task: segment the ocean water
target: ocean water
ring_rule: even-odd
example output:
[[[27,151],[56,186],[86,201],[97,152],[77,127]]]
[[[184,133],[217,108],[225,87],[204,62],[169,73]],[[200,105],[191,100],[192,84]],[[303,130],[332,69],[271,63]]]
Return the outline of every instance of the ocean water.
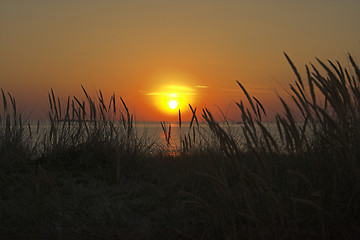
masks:
[[[212,141],[215,137],[209,127],[207,123],[203,122],[199,122],[199,125],[196,125],[191,128],[189,122],[182,123],[180,127],[178,122],[167,122],[164,124],[167,135],[170,127],[170,147],[175,148],[179,148],[182,140],[183,142],[185,138],[190,138],[195,141],[191,142],[195,144],[205,144]],[[137,134],[155,138],[159,143],[165,145],[169,145],[166,140],[166,136],[160,122],[143,122],[139,123],[136,123],[136,130]],[[220,127],[227,133],[235,138],[240,144],[245,143],[245,139],[243,131],[243,124],[235,122],[219,122]],[[272,122],[265,122],[264,125],[270,133],[278,142],[280,137],[276,123]],[[256,129],[260,132],[260,127]]]
[[[166,132],[166,134],[160,122],[135,122],[133,132],[139,138],[153,142],[155,142],[169,151],[175,151],[179,150],[181,146],[181,142],[187,142],[190,146],[205,145],[210,143],[214,143],[215,136],[209,128],[208,124],[205,122],[199,122],[199,124],[194,123],[190,129],[190,122],[181,122],[181,128],[178,122],[163,122]],[[243,124],[235,122],[219,122],[220,127],[227,133],[234,137],[240,145],[245,143],[245,139],[243,131]],[[32,122],[29,129],[34,137],[34,141],[50,131],[50,122],[44,121],[37,126],[37,122]],[[279,135],[276,123],[268,122],[263,124],[276,140],[279,140]],[[114,126],[123,129],[121,122],[115,123]],[[170,130],[170,137],[168,142],[167,139],[169,133],[169,128]],[[75,129],[78,125],[74,122]]]

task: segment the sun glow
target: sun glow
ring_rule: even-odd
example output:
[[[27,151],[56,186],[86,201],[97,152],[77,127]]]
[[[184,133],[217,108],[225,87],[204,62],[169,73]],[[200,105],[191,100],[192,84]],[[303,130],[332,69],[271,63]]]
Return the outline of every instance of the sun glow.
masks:
[[[190,103],[192,104],[194,99],[194,95],[196,95],[195,89],[186,86],[172,85],[167,85],[162,87],[156,92],[147,93],[147,95],[151,95],[154,96],[155,105],[162,111],[171,114],[177,114],[179,110],[184,111],[188,111],[188,104]]]
[[[174,109],[176,109],[178,105],[177,101],[173,100],[171,100],[168,104],[169,108]]]

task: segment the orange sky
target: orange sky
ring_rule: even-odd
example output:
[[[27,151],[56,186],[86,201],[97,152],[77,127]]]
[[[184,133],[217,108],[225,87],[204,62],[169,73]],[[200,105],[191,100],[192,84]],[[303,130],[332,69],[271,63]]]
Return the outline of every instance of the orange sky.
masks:
[[[338,0],[268,1],[263,0],[243,1],[227,0],[217,1],[184,0],[180,1],[136,0],[38,1],[0,0],[0,87],[13,94],[24,111],[36,107],[38,112],[45,113],[47,106],[47,93],[51,87],[63,99],[69,95],[82,96],[80,84],[93,94],[100,88],[108,98],[113,92],[126,101],[138,120],[177,120],[177,111],[172,111],[162,102],[167,94],[176,93],[183,103],[181,107],[185,117],[188,108],[183,106],[188,102],[199,108],[206,106],[219,116],[218,106],[234,121],[240,116],[233,102],[244,98],[235,80],[238,80],[270,110],[280,111],[273,88],[280,90],[295,80],[282,51],[287,52],[302,72],[305,64],[317,57],[324,59],[336,59],[346,63],[346,53],[350,52],[356,59],[360,59],[360,33],[358,25],[360,21],[360,0]]]

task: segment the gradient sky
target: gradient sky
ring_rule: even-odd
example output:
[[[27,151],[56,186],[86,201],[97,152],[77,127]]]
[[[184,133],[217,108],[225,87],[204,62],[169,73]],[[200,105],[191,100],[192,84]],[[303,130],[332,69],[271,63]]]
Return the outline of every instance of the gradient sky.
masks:
[[[266,0],[238,1],[227,0],[217,1],[183,0],[179,1],[137,0],[98,0],[38,1],[0,0],[0,87],[14,95],[22,109],[41,108],[44,113],[47,107],[47,93],[51,87],[63,99],[69,95],[82,96],[80,84],[93,94],[100,88],[107,97],[114,93],[122,97],[136,114],[138,120],[167,120],[176,119],[177,115],[163,109],[160,100],[173,91],[181,93],[183,99],[198,107],[207,107],[216,112],[218,106],[233,120],[240,116],[233,103],[244,98],[235,80],[242,82],[249,92],[262,101],[268,110],[280,111],[273,88],[280,90],[295,80],[294,76],[282,52],[287,52],[303,74],[305,64],[317,58],[339,60],[347,64],[346,55],[349,51],[355,59],[360,59],[360,0],[334,0],[270,1]]]

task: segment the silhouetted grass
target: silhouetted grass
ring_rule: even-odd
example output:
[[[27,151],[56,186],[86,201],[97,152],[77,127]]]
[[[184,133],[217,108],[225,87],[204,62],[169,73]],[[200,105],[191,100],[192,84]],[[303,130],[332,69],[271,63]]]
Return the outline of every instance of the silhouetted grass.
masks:
[[[252,239],[357,239],[360,235],[358,224],[360,220],[360,127],[360,69],[349,54],[352,69],[346,69],[338,62],[325,63],[317,59],[320,69],[311,64],[306,67],[306,78],[302,77],[289,57],[284,54],[296,76],[295,82],[289,86],[293,105],[278,96],[284,110],[276,116],[276,132],[270,130],[265,120],[266,110],[258,99],[250,94],[241,83],[237,82],[244,95],[244,100],[237,103],[242,121],[240,133],[232,133],[230,123],[218,123],[208,109],[202,109],[200,115],[193,106],[189,105],[192,115],[188,129],[179,113],[180,145],[175,150],[172,138],[174,129],[164,122],[160,122],[165,136],[165,145],[149,137],[140,135],[124,100],[113,95],[107,100],[98,92],[96,98],[91,97],[83,87],[84,97],[69,97],[62,103],[51,89],[49,96],[49,122],[29,125],[17,110],[15,99],[12,95],[2,91],[3,108],[0,116],[0,234],[6,238],[13,239]],[[206,123],[199,125],[199,118]]]

